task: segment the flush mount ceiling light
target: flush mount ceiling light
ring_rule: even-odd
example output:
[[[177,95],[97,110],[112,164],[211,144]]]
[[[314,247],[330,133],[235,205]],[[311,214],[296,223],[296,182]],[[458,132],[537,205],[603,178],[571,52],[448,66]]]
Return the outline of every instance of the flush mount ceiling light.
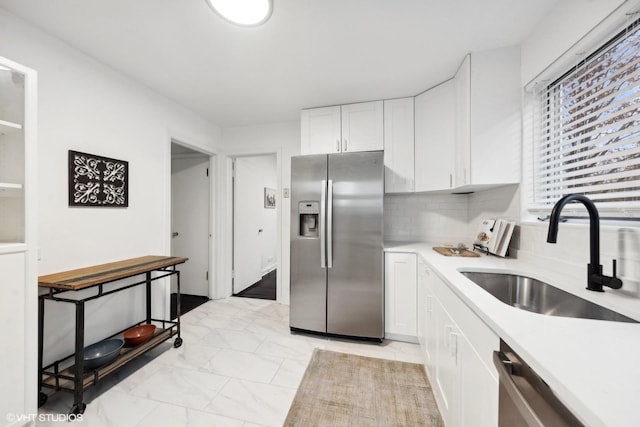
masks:
[[[234,24],[244,26],[257,26],[267,21],[271,15],[273,7],[273,0],[206,0],[207,4],[218,14],[223,18]]]

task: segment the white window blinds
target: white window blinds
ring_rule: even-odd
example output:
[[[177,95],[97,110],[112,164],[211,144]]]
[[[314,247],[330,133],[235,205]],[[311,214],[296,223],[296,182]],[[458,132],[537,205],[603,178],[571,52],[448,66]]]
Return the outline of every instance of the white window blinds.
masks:
[[[611,208],[610,214],[620,216],[630,209],[640,209],[640,27],[632,25],[563,76],[550,84],[537,85],[535,90],[533,154],[533,199],[530,204],[531,209],[549,209],[558,199],[567,194],[576,193],[587,195],[602,209]]]

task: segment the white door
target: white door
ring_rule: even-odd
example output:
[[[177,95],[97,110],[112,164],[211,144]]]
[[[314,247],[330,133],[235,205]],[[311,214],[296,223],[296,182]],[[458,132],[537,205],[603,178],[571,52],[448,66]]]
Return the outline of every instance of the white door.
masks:
[[[208,172],[209,157],[204,155],[196,157],[180,156],[172,157],[172,237],[171,251],[173,256],[181,256],[190,258],[187,262],[180,266],[181,275],[180,280],[182,294],[209,296],[208,270],[209,260],[209,224],[210,188]]]
[[[235,159],[233,226],[233,255],[234,259],[233,264],[234,275],[233,284],[233,294],[237,294],[260,280],[264,274],[274,267],[276,262],[277,230],[277,203],[275,208],[265,207],[265,188],[272,190],[275,196],[277,185],[276,160],[275,155],[260,155],[262,156],[240,157]]]

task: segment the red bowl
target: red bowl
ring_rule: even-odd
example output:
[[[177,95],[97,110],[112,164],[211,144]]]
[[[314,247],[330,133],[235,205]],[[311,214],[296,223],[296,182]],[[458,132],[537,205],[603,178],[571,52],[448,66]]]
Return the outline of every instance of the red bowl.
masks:
[[[124,332],[123,336],[126,345],[131,346],[140,344],[150,339],[153,335],[155,331],[156,326],[152,324],[144,324],[132,328]]]

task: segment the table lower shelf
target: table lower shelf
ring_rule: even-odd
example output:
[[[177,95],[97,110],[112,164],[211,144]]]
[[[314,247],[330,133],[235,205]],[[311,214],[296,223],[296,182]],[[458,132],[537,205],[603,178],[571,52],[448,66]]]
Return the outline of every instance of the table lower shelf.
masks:
[[[112,362],[102,366],[95,370],[85,372],[83,376],[83,390],[94,385],[99,381],[137,357],[177,334],[174,326],[166,329],[158,328],[150,340],[132,347],[123,347],[118,358]],[[42,386],[53,389],[73,392],[76,388],[73,380],[75,373],[75,364],[55,374],[50,372],[43,372],[43,375],[49,375],[42,380]]]

